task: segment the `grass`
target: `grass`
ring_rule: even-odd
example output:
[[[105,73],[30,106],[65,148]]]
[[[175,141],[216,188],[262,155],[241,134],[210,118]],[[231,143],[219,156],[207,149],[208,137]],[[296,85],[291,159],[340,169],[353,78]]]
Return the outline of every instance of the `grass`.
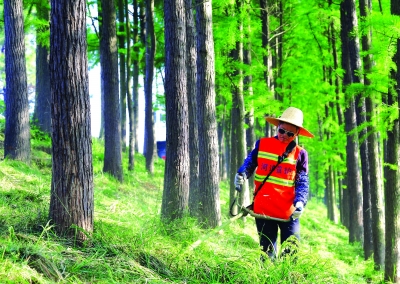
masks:
[[[221,204],[223,215],[223,230],[201,230],[193,218],[187,217],[165,224],[160,221],[160,209],[162,196],[164,161],[160,159],[156,160],[154,176],[146,174],[144,157],[139,154],[135,156],[135,172],[129,172],[124,168],[124,183],[120,184],[114,178],[102,173],[103,147],[99,141],[93,140],[94,191],[95,197],[95,225],[90,246],[78,247],[71,241],[55,235],[47,220],[50,197],[51,167],[50,142],[32,143],[33,152],[31,165],[9,160],[0,160],[0,283],[383,283],[383,273],[374,270],[372,260],[364,261],[361,244],[348,244],[348,231],[342,226],[326,220],[326,207],[311,199],[302,218],[301,247],[295,259],[290,257],[272,262],[268,260],[264,262],[260,261],[260,254],[254,222],[252,218],[230,222],[228,213],[228,185],[221,181]],[[201,243],[195,249],[190,246],[200,239]],[[128,164],[124,155],[124,165]]]

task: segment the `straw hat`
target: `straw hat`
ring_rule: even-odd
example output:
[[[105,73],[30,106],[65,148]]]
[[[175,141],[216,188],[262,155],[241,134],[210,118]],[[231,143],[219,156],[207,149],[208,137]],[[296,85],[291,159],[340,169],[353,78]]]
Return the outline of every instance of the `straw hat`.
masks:
[[[299,135],[305,136],[308,137],[314,137],[314,135],[306,129],[303,126],[303,113],[300,109],[293,107],[288,107],[282,114],[279,118],[270,117],[266,117],[266,121],[276,126],[278,126],[280,121],[281,122],[288,123],[296,126],[300,128]]]

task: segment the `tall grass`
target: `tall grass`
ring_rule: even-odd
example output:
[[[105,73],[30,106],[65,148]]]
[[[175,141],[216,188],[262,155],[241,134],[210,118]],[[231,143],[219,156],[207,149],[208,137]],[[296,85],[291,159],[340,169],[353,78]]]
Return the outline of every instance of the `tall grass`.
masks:
[[[162,198],[164,161],[159,158],[155,164],[155,173],[151,176],[146,173],[144,157],[138,153],[135,157],[135,170],[131,173],[124,169],[124,183],[119,183],[111,177],[102,173],[103,147],[101,141],[93,140],[93,158],[95,194],[95,224],[90,246],[76,246],[73,240],[67,240],[55,235],[47,219],[50,192],[51,172],[50,141],[33,144],[33,161],[30,165],[8,160],[0,161],[0,283],[382,283],[382,273],[374,271],[372,261],[363,261],[361,244],[348,244],[348,231],[343,227],[326,220],[326,208],[321,204],[310,200],[302,219],[302,242],[297,256],[262,262],[253,218],[231,222],[228,215],[228,185],[221,181],[221,206],[223,214],[223,230],[203,230],[197,225],[196,220],[188,216],[165,224],[160,219],[160,207]],[[200,244],[193,249],[193,244],[199,240]],[[124,154],[124,165],[128,164]]]

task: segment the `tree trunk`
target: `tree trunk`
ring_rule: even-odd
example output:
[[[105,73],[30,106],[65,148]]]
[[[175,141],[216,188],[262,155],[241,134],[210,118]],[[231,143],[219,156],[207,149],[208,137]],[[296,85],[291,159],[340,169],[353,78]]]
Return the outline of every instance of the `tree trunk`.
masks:
[[[86,241],[93,230],[94,201],[93,194],[92,142],[91,137],[90,102],[88,86],[87,50],[86,33],[86,1],[52,0],[50,44],[50,66],[52,98],[52,177],[49,218],[55,225],[56,230],[80,241]]]
[[[126,55],[122,52],[119,53],[119,77],[120,99],[120,107],[121,111],[120,113],[121,135],[121,139],[122,151],[126,151],[126,123],[127,95],[127,91],[129,87],[127,83],[127,72]],[[125,47],[125,42],[128,42],[130,39],[126,36],[125,25],[126,25],[125,21],[125,6],[124,4],[125,0],[118,0],[118,31],[119,29],[118,41],[119,49],[124,51]],[[126,13],[126,18],[128,15]]]
[[[191,0],[185,0],[186,31],[186,50],[187,56],[186,60],[187,80],[188,112],[189,110],[189,158],[190,162],[189,209],[192,216],[199,216],[200,212],[201,196],[199,186],[199,157],[198,134],[197,106],[196,95],[196,79],[197,75],[196,64],[197,53],[196,46],[196,33],[194,15],[194,10]]]
[[[36,63],[36,90],[35,105],[34,109],[33,118],[34,123],[38,126],[40,130],[46,133],[51,134],[51,93],[50,84],[49,61],[49,57],[48,48],[38,40],[40,34],[45,32],[50,28],[49,27],[45,28],[38,28],[37,33]],[[43,5],[40,1],[37,5],[37,9],[38,19],[49,22],[49,8]]]
[[[220,113],[220,116],[218,120],[218,130],[219,152],[219,176],[220,180],[225,180],[227,179],[228,169],[228,157],[227,153],[229,153],[229,151],[225,151],[227,147],[230,151],[230,147],[226,145],[229,144],[226,137],[227,137],[226,133],[228,132],[227,125],[229,122],[226,115],[227,109],[225,101],[225,99],[221,97],[217,98],[218,102],[217,105],[221,106],[222,104],[223,108]]]
[[[163,219],[167,221],[182,217],[187,210],[189,198],[189,140],[187,82],[186,66],[187,62],[186,58],[187,54],[186,29],[185,4],[185,0],[165,0],[164,8],[165,40],[165,81],[169,83],[165,85],[166,103],[166,159],[164,179],[164,187],[161,212]]]
[[[140,41],[139,34],[139,21],[138,4],[137,0],[133,0],[133,37],[132,35],[133,41],[133,69],[132,76],[133,84],[132,88],[133,104],[133,109],[134,123],[133,121],[134,128],[134,132],[133,136],[136,137],[134,147],[134,152],[139,152],[139,145],[138,141],[139,133],[139,111],[138,107],[139,103],[139,61],[139,49],[138,45]]]
[[[134,131],[135,129],[133,102],[134,104],[132,93],[130,89],[130,83],[132,78],[131,73],[131,44],[130,35],[131,31],[130,24],[129,11],[128,4],[128,0],[124,0],[124,6],[126,17],[126,23],[125,23],[127,43],[127,52],[126,56],[127,66],[126,78],[127,84],[127,101],[129,121],[129,137],[128,169],[130,171],[134,170],[135,139]],[[137,10],[137,3],[136,8]]]
[[[384,276],[385,280],[395,283],[400,283],[400,202],[400,129],[400,109],[397,117],[393,122],[393,129],[388,132],[387,155],[386,163],[393,166],[387,168],[385,176],[386,180],[385,189],[385,211],[386,233],[385,237],[386,245],[385,272]],[[389,90],[388,103],[389,106],[396,106],[396,94],[397,96],[397,107],[400,106],[400,93],[399,89],[400,83],[400,38],[397,38],[397,51],[393,59],[398,71],[391,70],[391,78],[395,80],[395,84],[391,90]],[[391,13],[395,15],[400,15],[400,6],[398,1],[391,0]]]
[[[104,85],[101,81],[101,115],[99,139],[104,139],[104,113],[105,113],[104,109],[105,104],[104,91]],[[99,22],[98,20],[99,30],[99,36],[101,39],[103,22],[102,16],[103,14],[102,7],[102,0],[97,0],[96,2],[98,9],[98,14]],[[101,52],[101,45],[99,49],[99,55]]]
[[[152,88],[154,73],[154,62],[156,47],[154,28],[154,0],[146,1],[146,69],[144,81],[145,105],[145,148],[144,152],[146,159],[146,170],[152,175],[154,171],[155,141],[154,136],[153,105],[152,96],[153,98]]]
[[[116,16],[114,0],[102,0],[102,31],[100,41],[100,48],[101,80],[104,92],[104,139],[105,143],[104,164],[103,171],[110,174],[121,182],[123,178],[121,144],[120,111],[119,97],[118,62],[117,37],[116,34]]]
[[[271,53],[272,53],[272,68],[276,73],[274,78],[281,78],[282,71],[283,57],[283,36],[284,32],[283,13],[284,13],[283,8],[282,0],[278,0],[276,4],[275,4],[277,8],[275,12],[278,18],[279,23],[279,27],[276,29],[275,34],[276,38],[275,41],[275,45],[273,45]],[[276,100],[282,102],[283,100],[283,96],[278,90],[282,90],[282,83],[278,80],[273,80],[273,85],[274,95]],[[274,131],[271,132],[274,133]]]
[[[248,102],[248,107],[244,106],[246,111],[245,118],[245,123],[247,124],[246,135],[245,133],[246,141],[245,156],[254,148],[256,140],[255,131],[254,107],[253,102],[253,78],[252,74],[248,72],[244,77],[244,96],[249,98]],[[251,46],[251,33],[250,35],[251,27],[248,23],[247,30],[248,33],[246,37],[247,43],[245,49],[244,47],[243,60],[244,62],[249,68],[251,70],[252,61],[251,52],[252,47]],[[249,179],[249,192],[254,192],[254,174]]]
[[[265,67],[264,74],[264,80],[268,89],[272,92],[274,91],[274,84],[272,69],[272,55],[270,41],[270,32],[269,13],[270,15],[269,9],[268,0],[260,0],[260,4],[262,32],[262,46],[264,50],[263,57],[264,69]],[[270,135],[265,136],[269,137]]]
[[[364,259],[366,260],[373,255],[374,249],[374,245],[372,229],[372,216],[371,191],[379,192],[383,192],[382,186],[381,171],[379,170],[381,167],[380,162],[378,142],[375,123],[374,125],[375,107],[373,101],[374,94],[370,93],[365,98],[366,111],[368,124],[367,133],[370,133],[367,137],[368,153],[367,157],[368,159],[368,166],[369,186],[364,188],[363,204],[364,232]],[[366,87],[370,86],[371,82],[368,75],[372,72],[373,58],[370,52],[371,46],[371,29],[369,28],[367,32],[362,37],[362,51],[368,54],[363,57],[364,75],[364,83]],[[360,5],[360,12],[361,20],[367,23],[366,19],[367,19],[372,11],[372,5],[371,0],[360,0],[359,7]]]
[[[349,193],[350,216],[349,233],[349,241],[352,242],[358,241],[362,242],[363,236],[362,201],[362,189],[360,181],[361,179],[359,164],[359,147],[357,135],[350,133],[357,127],[355,107],[355,102],[352,94],[347,94],[347,100],[349,105],[345,111],[345,130],[347,134],[346,156],[347,172],[347,186]],[[347,87],[354,82],[357,81],[356,76],[357,69],[355,62],[360,55],[357,51],[358,41],[357,37],[350,37],[350,33],[357,27],[352,23],[357,23],[354,0],[345,0],[340,5],[341,18],[342,56],[342,68],[346,71],[343,80],[343,88],[345,92]]]
[[[28,99],[27,79],[25,53],[23,7],[22,0],[5,0],[4,3],[5,53],[5,65],[6,81],[5,102],[6,110],[5,115],[6,123],[5,127],[4,154],[5,158],[23,161],[29,163],[31,154],[30,143],[29,105]]]
[[[245,113],[243,91],[243,70],[237,66],[232,75],[232,81],[233,83],[231,87],[232,91],[231,128],[231,144],[232,150],[231,157],[230,188],[230,204],[233,203],[237,194],[234,183],[235,175],[237,170],[242,164],[246,155],[246,145],[244,121],[245,121]],[[239,35],[236,44],[236,48],[231,53],[233,61],[239,66],[243,66],[243,20],[241,15],[243,7],[243,4],[241,0],[236,0],[236,10],[238,30]],[[245,182],[242,187],[238,200],[238,204],[248,206],[248,182]],[[231,213],[235,215],[238,213],[239,208],[238,206],[234,206]]]
[[[327,199],[328,213],[328,217],[332,222],[337,223],[336,204],[335,184],[334,175],[334,171],[331,163],[329,167],[327,175],[328,175],[327,179],[328,181],[327,188],[328,194]]]
[[[218,157],[218,141],[215,102],[215,80],[214,45],[212,26],[212,6],[211,2],[205,2],[200,0],[196,0],[196,12],[197,48],[198,55],[197,64],[197,110],[199,125],[199,153],[200,157],[199,164],[199,187],[202,191],[202,204],[203,208],[202,220],[205,227],[215,227],[221,224],[220,200],[219,193],[219,179],[218,174],[219,170]]]

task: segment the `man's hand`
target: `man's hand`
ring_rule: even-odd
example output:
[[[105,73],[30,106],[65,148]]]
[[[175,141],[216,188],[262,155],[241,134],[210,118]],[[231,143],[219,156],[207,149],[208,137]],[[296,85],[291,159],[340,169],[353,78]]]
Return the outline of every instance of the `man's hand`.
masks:
[[[304,207],[304,206],[303,202],[299,202],[301,201],[297,202],[296,201],[296,205],[295,203],[296,210],[294,211],[292,215],[292,219],[295,220],[299,218],[302,214],[304,210],[303,211]]]
[[[236,173],[234,183],[236,190],[241,191],[241,187],[243,184],[246,178],[246,174],[244,172],[242,173]]]

